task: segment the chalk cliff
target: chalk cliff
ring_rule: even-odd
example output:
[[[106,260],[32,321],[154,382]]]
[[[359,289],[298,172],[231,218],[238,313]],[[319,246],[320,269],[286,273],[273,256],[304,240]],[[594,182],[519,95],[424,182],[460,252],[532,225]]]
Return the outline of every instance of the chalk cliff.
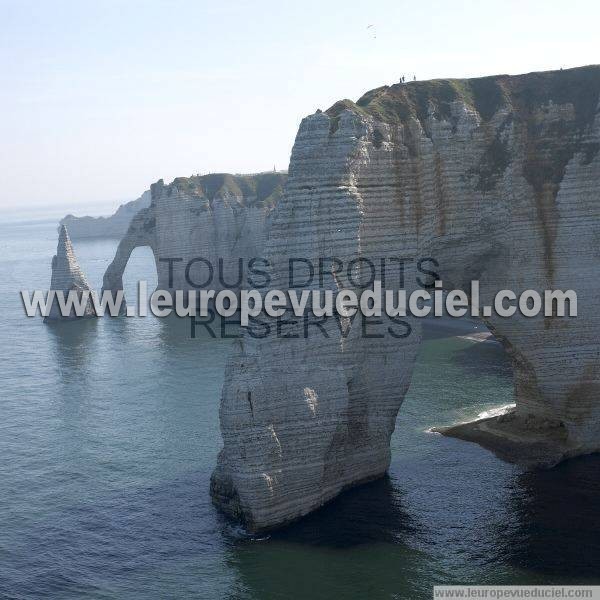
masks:
[[[216,289],[239,287],[240,259],[245,260],[261,256],[272,209],[280,199],[287,174],[277,172],[266,172],[252,175],[213,174],[186,178],[177,178],[168,186],[161,180],[151,186],[151,205],[137,213],[120,243],[114,259],[104,275],[103,288],[115,292],[122,289],[122,276],[133,248],[149,245],[154,254],[158,277],[158,289],[168,290],[175,289],[190,290],[195,286]],[[188,267],[188,262],[198,258],[204,259],[193,263]],[[223,262],[219,278],[219,260]],[[212,265],[212,277],[207,261]]]
[[[64,292],[65,296],[72,290],[80,292],[91,289],[77,261],[67,229],[64,225],[61,225],[59,231],[59,237],[56,254],[52,260],[51,290],[60,291]],[[61,316],[58,304],[55,299],[48,315],[44,320],[44,322],[67,319],[72,319],[96,316],[91,300],[88,301],[83,317],[77,317],[73,310],[69,316]]]
[[[66,225],[69,231],[71,239],[96,238],[100,237],[109,238],[121,238],[126,232],[133,218],[140,210],[149,206],[151,200],[150,191],[147,190],[137,199],[121,205],[114,214],[108,217],[92,217],[88,216],[80,217],[76,217],[72,215],[68,215],[60,221],[60,225]]]
[[[600,255],[600,66],[561,71],[463,80],[438,80],[400,84],[370,91],[355,103],[346,99],[303,120],[294,144],[285,194],[275,211],[265,254],[272,264],[273,287],[287,289],[288,257],[337,257],[345,263],[360,258],[403,257],[413,272],[405,276],[405,290],[417,287],[415,265],[420,257],[434,257],[445,288],[469,290],[470,279],[480,280],[482,305],[489,304],[500,289],[573,289],[578,292],[578,318],[491,317],[485,321],[510,355],[514,368],[516,408],[505,416],[449,432],[484,444],[507,459],[528,464],[554,464],[564,457],[600,450],[600,328],[598,267]],[[302,323],[287,325],[285,340],[274,327],[264,340],[245,335],[228,365],[219,414],[224,444],[210,485],[215,504],[254,531],[272,528],[291,521],[319,507],[346,488],[384,475],[390,461],[389,442],[410,378],[420,338],[419,319],[406,318],[412,332],[404,337],[366,338],[358,318],[341,328],[334,321],[323,324],[327,338],[313,327],[305,340]],[[355,281],[333,267],[323,283],[313,282],[311,287],[359,289]],[[399,272],[388,271],[386,289],[400,284]],[[364,272],[364,263],[358,262],[354,271]]]

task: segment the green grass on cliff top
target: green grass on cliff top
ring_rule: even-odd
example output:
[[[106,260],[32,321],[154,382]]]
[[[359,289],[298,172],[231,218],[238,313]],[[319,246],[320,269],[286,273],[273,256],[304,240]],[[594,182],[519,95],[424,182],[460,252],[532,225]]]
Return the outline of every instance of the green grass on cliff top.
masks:
[[[489,121],[500,107],[508,106],[517,111],[528,113],[538,107],[552,102],[556,104],[570,104],[574,106],[578,123],[582,127],[591,123],[597,110],[600,93],[600,64],[572,69],[524,74],[515,76],[501,75],[470,79],[439,79],[409,82],[376,88],[366,93],[356,102],[349,100],[339,101],[326,111],[331,117],[337,117],[346,108],[388,123],[404,123],[412,117],[425,122],[431,106],[437,119],[449,119],[452,102],[459,100],[474,108],[485,121]]]
[[[192,196],[207,198],[211,203],[218,196],[231,195],[240,198],[244,201],[251,201],[259,205],[273,206],[283,194],[283,187],[287,178],[287,173],[281,172],[265,172],[251,175],[237,175],[226,173],[214,173],[196,176],[175,178],[172,183],[165,187],[172,189],[176,187],[180,191]]]

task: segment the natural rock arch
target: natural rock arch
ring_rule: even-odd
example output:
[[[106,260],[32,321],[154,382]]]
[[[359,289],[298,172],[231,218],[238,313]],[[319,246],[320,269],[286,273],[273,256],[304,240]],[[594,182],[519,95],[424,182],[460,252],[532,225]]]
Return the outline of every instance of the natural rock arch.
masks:
[[[193,289],[188,280],[200,281],[195,270],[185,271],[189,262],[200,257],[216,266],[222,260],[223,280],[232,282],[239,270],[238,261],[260,256],[268,230],[272,210],[279,200],[287,174],[279,172],[267,172],[251,175],[214,174],[184,178],[177,178],[168,186],[161,180],[151,186],[151,205],[137,213],[117,249],[115,257],[104,275],[103,289],[115,293],[123,288],[123,274],[134,247],[149,246],[154,254],[157,271],[158,289],[171,291]],[[219,290],[220,282],[215,279],[209,286]],[[202,263],[197,263],[196,270],[200,269]]]
[[[157,254],[157,247],[155,234],[156,228],[156,222],[152,206],[139,211],[133,218],[125,235],[120,241],[116,251],[115,257],[108,267],[103,277],[103,290],[111,291],[114,297],[118,291],[123,290],[123,276],[128,262],[134,249],[140,247],[148,246],[152,249],[156,265],[158,261]],[[121,305],[121,312],[124,313],[126,309],[125,300]]]
[[[600,67],[511,77],[417,82],[372,90],[356,103],[346,100],[303,120],[293,149],[286,192],[276,211],[265,255],[272,263],[272,288],[287,290],[288,259],[300,256],[317,263],[319,258],[335,256],[346,264],[357,257],[404,257],[414,262],[421,257],[435,257],[445,287],[468,290],[471,279],[480,280],[482,305],[489,304],[500,289],[576,289],[580,316],[573,319],[512,317],[485,321],[510,354],[515,371],[516,413],[485,424],[484,428],[455,430],[454,434],[478,441],[515,460],[543,465],[600,448],[600,316],[596,310],[599,284],[591,275],[600,260],[599,186],[600,182]],[[220,413],[224,445],[211,484],[214,503],[256,531],[290,522],[318,507],[348,487],[383,475],[390,462],[389,441],[410,377],[420,339],[418,319],[409,319],[414,334],[404,338],[366,339],[354,324],[345,337],[333,321],[325,325],[330,337],[283,339],[272,332],[264,340],[245,336],[228,363]],[[343,275],[329,278],[321,288],[355,288]],[[414,276],[404,285],[408,293],[417,286]],[[301,324],[287,328],[293,333],[301,332]]]

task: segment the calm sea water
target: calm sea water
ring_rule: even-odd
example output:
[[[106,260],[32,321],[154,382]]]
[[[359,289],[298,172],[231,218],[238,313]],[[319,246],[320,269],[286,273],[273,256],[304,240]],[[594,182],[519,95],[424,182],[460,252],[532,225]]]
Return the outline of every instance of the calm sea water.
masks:
[[[263,539],[250,538],[215,511],[208,496],[209,478],[221,443],[218,424],[218,402],[229,341],[202,336],[191,340],[187,322],[155,319],[106,319],[50,326],[24,316],[17,290],[47,289],[56,241],[56,222],[0,224],[0,342],[3,354],[0,376],[0,598],[234,598],[238,599],[430,598],[433,584],[600,583],[600,457],[594,456],[569,461],[551,471],[527,472],[502,462],[479,446],[426,433],[429,426],[457,421],[512,401],[511,371],[498,346],[433,335],[423,344],[410,392],[399,416],[393,440],[393,461],[388,478],[348,492],[322,510],[287,529]],[[99,288],[103,271],[114,254],[116,241],[75,242],[75,251],[91,283]],[[138,277],[156,281],[150,250],[137,249],[124,277],[130,291]]]

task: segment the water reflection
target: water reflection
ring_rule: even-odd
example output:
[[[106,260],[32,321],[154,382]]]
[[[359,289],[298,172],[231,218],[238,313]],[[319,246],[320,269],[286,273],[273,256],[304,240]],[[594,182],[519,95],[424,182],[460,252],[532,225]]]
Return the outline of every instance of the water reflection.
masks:
[[[282,531],[273,533],[271,539],[336,548],[342,548],[379,542],[390,543],[407,543],[417,532],[417,526],[402,504],[402,493],[392,482],[389,475],[374,482],[349,490],[316,512],[299,521]]]
[[[514,539],[505,539],[507,559],[516,566],[542,572],[553,579],[579,581],[585,578],[599,579],[600,551],[600,516],[598,499],[600,495],[600,455],[596,454],[569,460],[550,470],[537,470],[522,473],[518,478],[511,497],[512,507],[520,522]]]
[[[362,598],[412,598],[423,597],[430,592],[422,577],[431,567],[426,556],[415,550],[410,543],[417,533],[417,526],[403,506],[402,495],[387,476],[382,479],[348,491],[318,511],[285,529],[259,539],[238,539],[229,548],[227,564],[239,574],[239,581],[229,597],[236,598]]]
[[[46,322],[44,326],[51,343],[51,353],[54,358],[57,369],[60,375],[60,382],[67,386],[74,378],[87,379],[93,367],[95,349],[97,345],[98,319],[84,319]]]
[[[600,457],[571,460],[551,471],[527,473],[505,464],[478,446],[424,433],[429,426],[472,416],[494,403],[505,404],[512,400],[510,376],[496,347],[451,338],[457,331],[437,333],[422,345],[412,383],[392,440],[393,454],[390,477],[350,491],[303,521],[261,540],[246,536],[213,508],[208,494],[210,474],[221,444],[218,422],[219,395],[231,340],[213,338],[201,327],[193,340],[188,319],[112,318],[46,325],[38,321],[23,322],[21,305],[5,300],[6,320],[2,330],[7,359],[3,367],[0,484],[0,597],[211,598],[262,599],[389,598],[430,599],[433,583],[512,583],[599,582],[600,542],[599,504]],[[49,258],[57,245],[54,223],[47,241],[28,254],[19,246],[0,261],[3,282],[16,273],[28,273],[23,288],[41,280],[47,286]],[[99,284],[105,266],[92,255],[98,248],[77,246],[77,254],[92,283]],[[151,252],[146,265],[141,256],[135,278],[155,269]]]

